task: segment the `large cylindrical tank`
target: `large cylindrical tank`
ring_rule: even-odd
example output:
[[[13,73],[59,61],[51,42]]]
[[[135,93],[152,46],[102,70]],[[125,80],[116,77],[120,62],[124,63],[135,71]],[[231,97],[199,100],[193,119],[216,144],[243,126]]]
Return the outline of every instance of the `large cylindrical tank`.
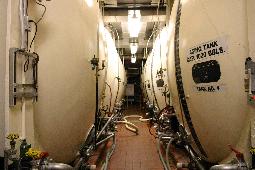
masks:
[[[121,61],[120,59],[119,62],[120,66],[119,75],[120,80],[119,83],[119,92],[117,102],[124,98],[125,92],[127,81],[126,73],[125,68],[122,62]]]
[[[111,112],[113,108],[115,103],[121,100],[124,94],[126,78],[126,75],[124,66],[120,58],[116,48],[115,43],[110,32],[106,29],[104,31],[106,44],[107,54],[107,67],[105,81],[104,83],[105,89],[102,102],[101,105],[105,107],[106,105],[108,108]]]
[[[254,115],[255,111],[254,107],[250,108],[247,98],[244,81],[246,77],[245,70],[245,61],[250,56],[254,62],[255,57],[249,55],[249,36],[253,36],[248,30],[247,16],[251,16],[247,10],[251,1],[232,0],[231,2],[227,0],[176,0],[170,18],[169,27],[174,27],[170,36],[168,63],[168,75],[171,80],[169,80],[174,105],[180,118],[182,112],[186,120],[186,127],[190,132],[193,139],[193,143],[198,153],[209,161],[214,162],[222,161],[230,155],[231,151],[228,145],[235,147],[247,157],[250,144],[250,135],[249,131],[250,125],[250,114]],[[182,111],[179,109],[181,104]]]
[[[56,161],[68,163],[73,160],[89,128],[94,122],[94,118],[96,102],[96,91],[95,70],[92,70],[92,66],[90,62],[94,55],[97,57],[98,49],[97,36],[98,24],[100,20],[98,3],[95,0],[90,8],[85,1],[76,1],[62,0],[60,1],[52,1],[46,4],[48,8],[43,19],[38,25],[38,30],[35,42],[35,50],[40,56],[38,71],[38,101],[35,106],[35,111],[34,115],[36,144],[35,147],[39,147],[43,150],[48,151],[51,157]],[[42,7],[34,5],[30,10],[35,10],[35,18],[39,18],[42,13]],[[100,47],[100,56],[103,56],[104,51]],[[103,84],[99,84],[101,90]],[[35,2],[32,2],[28,5],[31,5]]]
[[[159,32],[154,42],[153,43],[153,48],[147,59],[146,63],[144,66],[142,77],[144,91],[145,97],[150,103],[154,103],[154,105],[158,107],[160,110],[166,107],[166,105],[170,105],[169,86],[168,87],[167,65],[168,41],[168,27],[163,27]]]
[[[145,69],[144,69],[146,64],[144,64],[143,67],[141,74],[141,82],[140,87],[142,91],[143,101],[144,102],[148,101],[147,100],[146,86],[145,83],[144,78],[145,80],[144,72],[145,74]]]
[[[168,84],[167,67],[167,63],[168,41],[168,27],[163,27],[160,31],[154,43],[151,58],[152,56],[151,69],[151,81],[153,84],[152,88],[154,96],[155,96],[155,104],[159,107],[160,111],[168,105],[170,105],[169,87]]]
[[[155,99],[152,86],[151,74],[152,70],[151,72],[152,56],[154,54],[150,53],[147,59],[146,63],[144,67],[144,80],[145,88],[146,96],[148,97],[146,97],[150,103],[154,103],[155,101]]]

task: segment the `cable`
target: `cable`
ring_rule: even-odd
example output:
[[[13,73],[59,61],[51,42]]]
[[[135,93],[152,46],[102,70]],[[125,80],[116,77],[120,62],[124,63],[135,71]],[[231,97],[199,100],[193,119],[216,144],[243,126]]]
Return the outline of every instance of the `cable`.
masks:
[[[38,32],[37,27],[37,23],[35,21],[31,20],[29,20],[29,23],[34,23],[35,27],[35,32],[32,40],[29,47],[29,53],[30,51],[30,50],[34,41],[37,34],[37,30]]]
[[[37,4],[43,7],[44,9],[44,10],[41,16],[36,23],[37,24],[42,20],[45,14],[47,9],[45,5],[42,4],[37,1],[36,0],[36,4]]]
[[[152,32],[147,42],[146,46],[145,50],[146,48],[146,56],[147,58],[147,54],[148,44],[150,40],[153,35],[153,34],[157,32],[157,30],[154,31],[154,30],[156,27],[155,26],[156,24],[154,23],[153,27]],[[156,13],[157,11],[158,22],[157,23],[159,26],[159,15],[158,17],[159,10],[159,6],[160,2],[159,0],[157,9]]]
[[[29,64],[30,63],[29,56],[27,56],[27,60],[25,62],[23,66],[23,71],[26,72],[27,72]]]
[[[104,83],[109,87],[110,93],[110,102],[108,111],[110,112],[111,107],[112,95],[112,90],[110,85],[106,82]]]
[[[33,77],[34,85],[35,87],[33,88],[38,88],[36,87],[37,85],[38,79],[37,75],[38,77],[38,67],[39,55],[38,54],[34,52],[35,53],[32,53],[36,55],[36,59],[35,57],[32,61]]]

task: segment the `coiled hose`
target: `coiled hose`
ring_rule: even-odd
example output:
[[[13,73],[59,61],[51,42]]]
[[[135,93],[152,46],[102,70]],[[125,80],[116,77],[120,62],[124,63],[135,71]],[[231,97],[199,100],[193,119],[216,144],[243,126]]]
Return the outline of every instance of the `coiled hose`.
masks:
[[[139,118],[139,121],[144,122],[151,120],[149,119],[144,119],[142,116],[138,115],[128,115],[130,116],[126,116],[122,119],[125,121],[119,121],[116,123],[121,123],[125,124],[126,129],[127,129],[137,134],[138,134],[138,127],[132,123],[127,120],[127,118]]]

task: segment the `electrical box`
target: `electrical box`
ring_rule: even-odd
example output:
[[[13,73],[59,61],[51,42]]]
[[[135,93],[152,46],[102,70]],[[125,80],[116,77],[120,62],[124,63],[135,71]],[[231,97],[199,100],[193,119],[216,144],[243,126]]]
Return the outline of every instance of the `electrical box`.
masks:
[[[28,98],[30,98],[37,100],[38,93],[37,92],[37,71],[39,58],[38,54],[34,52],[32,53],[26,51],[22,49],[16,48],[11,48],[9,51],[9,105],[11,106],[15,106],[16,104],[17,99]]]

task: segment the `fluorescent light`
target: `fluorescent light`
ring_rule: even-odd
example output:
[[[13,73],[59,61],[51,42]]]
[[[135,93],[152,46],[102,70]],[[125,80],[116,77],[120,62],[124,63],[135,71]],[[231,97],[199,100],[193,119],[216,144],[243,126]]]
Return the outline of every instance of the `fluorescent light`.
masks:
[[[131,43],[130,46],[131,54],[135,54],[136,53],[138,48],[138,44],[136,43]]]
[[[140,33],[141,25],[141,17],[140,10],[129,10],[128,13],[128,30],[131,38],[132,37],[138,37],[139,31]]]
[[[85,0],[88,6],[91,7],[93,6],[93,0]]]
[[[136,61],[136,55],[132,55],[131,58],[131,63],[135,63]]]

